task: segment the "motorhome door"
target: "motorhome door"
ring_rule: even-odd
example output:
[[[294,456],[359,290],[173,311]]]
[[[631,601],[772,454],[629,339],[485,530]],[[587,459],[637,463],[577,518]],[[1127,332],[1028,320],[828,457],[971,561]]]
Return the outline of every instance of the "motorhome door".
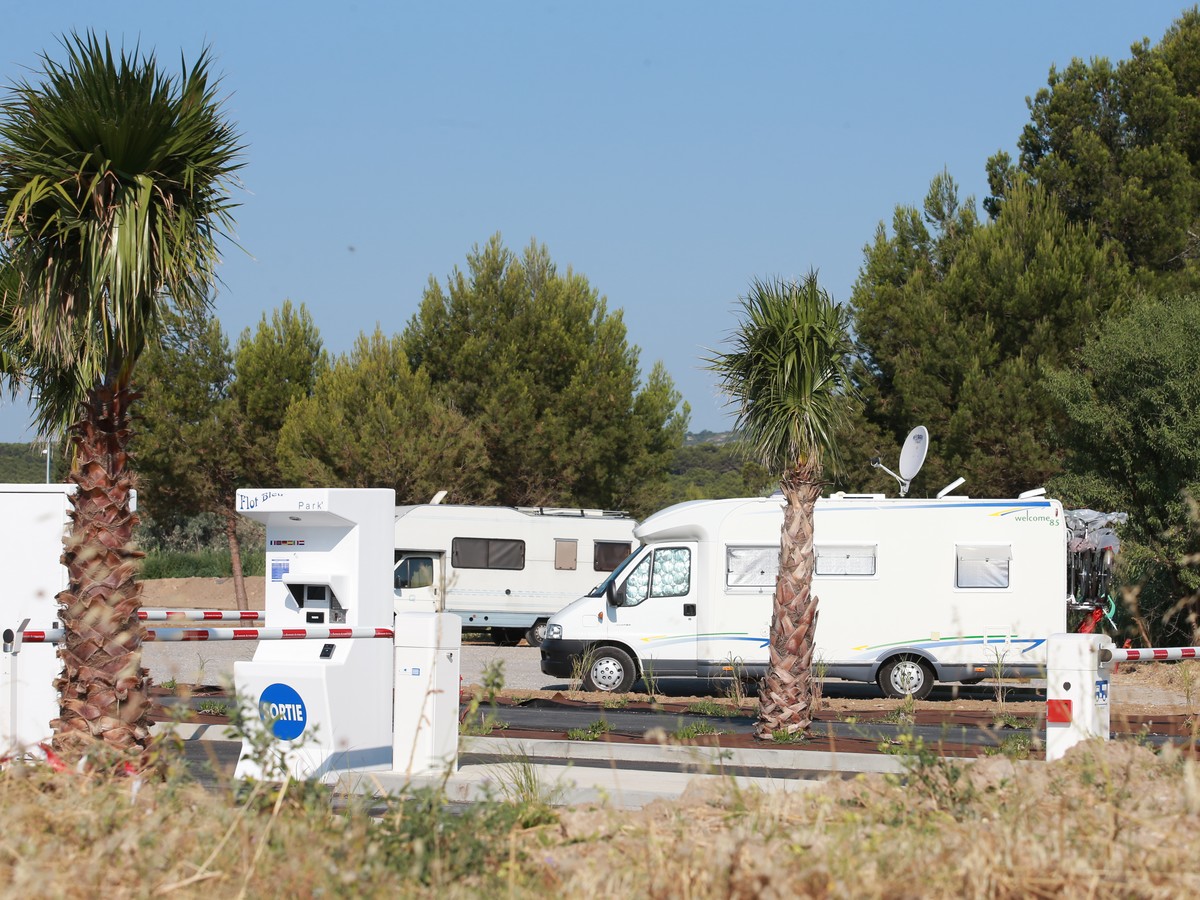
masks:
[[[697,547],[695,543],[673,543],[656,546],[635,564],[616,592],[616,604],[611,608],[613,636],[625,640],[637,653],[644,667],[649,666],[659,675],[690,675],[696,672],[697,601],[698,592],[696,583]]]
[[[405,553],[401,554],[395,566],[394,575],[394,592],[397,600],[412,604],[418,608],[438,610],[442,608],[442,584],[443,558],[441,553]]]

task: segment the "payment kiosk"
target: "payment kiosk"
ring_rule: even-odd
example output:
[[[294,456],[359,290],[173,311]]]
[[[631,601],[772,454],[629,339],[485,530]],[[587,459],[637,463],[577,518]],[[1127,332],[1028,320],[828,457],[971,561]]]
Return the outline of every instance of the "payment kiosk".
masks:
[[[394,491],[382,489],[242,489],[237,491],[237,512],[266,526],[265,624],[269,629],[341,626],[392,627],[393,593],[391,578]],[[346,770],[365,771],[392,769],[392,640],[363,638],[346,640],[261,640],[252,661],[234,663],[234,682],[238,697],[256,704],[259,722],[279,740],[290,744],[286,754],[293,777],[331,778]],[[240,776],[263,776],[244,751],[236,772]]]
[[[296,640],[261,640],[252,661],[234,663],[236,694],[256,707],[246,726],[266,728],[285,746],[290,775],[332,781],[354,772],[391,771],[417,776],[454,769],[457,756],[461,620],[452,614],[407,611],[396,615],[393,584],[395,497],[391,489],[244,489],[237,492],[238,512],[266,525],[266,584],[264,617],[267,629],[294,629]],[[385,638],[305,639],[304,630],[342,627],[391,630]],[[270,777],[244,749],[236,771],[238,777]]]

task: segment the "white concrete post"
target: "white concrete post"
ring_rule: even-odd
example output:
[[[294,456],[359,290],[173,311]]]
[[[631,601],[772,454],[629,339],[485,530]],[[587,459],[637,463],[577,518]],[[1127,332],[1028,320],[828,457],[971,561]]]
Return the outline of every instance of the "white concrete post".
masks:
[[[403,612],[395,617],[395,651],[392,771],[409,775],[439,774],[457,769],[459,694],[462,620],[454,614],[426,612]]]
[[[1049,637],[1047,651],[1047,698],[1046,761],[1060,759],[1074,744],[1093,738],[1110,739],[1110,716],[1109,695],[1111,663],[1101,659],[1103,650],[1111,650],[1113,645],[1108,637],[1102,634],[1057,634]]]
[[[5,595],[0,630],[14,632],[0,654],[0,755],[42,755],[37,745],[52,738],[51,721],[59,715],[59,695],[53,684],[64,668],[53,644],[26,643],[20,637],[24,624],[36,629],[51,629],[60,615],[56,595],[68,586],[68,572],[60,561],[63,551],[63,536],[69,525],[70,496],[75,490],[74,485],[29,485],[0,485],[0,542],[5,548]]]

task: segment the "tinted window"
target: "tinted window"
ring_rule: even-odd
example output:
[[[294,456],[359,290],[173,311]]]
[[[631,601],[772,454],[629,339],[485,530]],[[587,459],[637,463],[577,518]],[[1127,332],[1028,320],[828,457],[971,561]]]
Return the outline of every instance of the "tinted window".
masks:
[[[593,566],[594,570],[608,572],[614,571],[624,559],[628,557],[632,549],[631,542],[601,541],[594,542]]]
[[[524,568],[525,554],[525,546],[523,541],[503,539],[455,538],[452,543],[452,565],[459,568],[470,568],[520,570]]]

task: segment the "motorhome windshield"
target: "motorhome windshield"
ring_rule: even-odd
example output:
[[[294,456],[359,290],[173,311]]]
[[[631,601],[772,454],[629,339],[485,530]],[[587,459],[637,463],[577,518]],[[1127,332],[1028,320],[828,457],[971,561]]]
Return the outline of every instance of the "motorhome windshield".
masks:
[[[608,585],[616,580],[643,548],[644,545],[638,545],[605,579],[585,595],[591,597],[600,597],[605,596]]]

